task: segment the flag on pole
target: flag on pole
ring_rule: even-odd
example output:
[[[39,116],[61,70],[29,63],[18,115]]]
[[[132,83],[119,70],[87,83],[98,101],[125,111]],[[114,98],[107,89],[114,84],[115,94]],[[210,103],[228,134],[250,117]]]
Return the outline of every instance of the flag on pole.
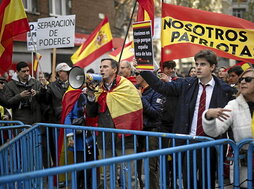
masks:
[[[12,63],[13,43],[13,37],[25,32],[29,31],[29,26],[26,14],[23,5],[22,0],[2,0],[1,4],[0,5],[0,66],[5,72]]]
[[[71,59],[74,65],[83,68],[87,66],[99,57],[109,51],[113,48],[112,37],[112,36],[109,24],[108,19],[106,16],[105,18],[97,27],[88,38],[79,48],[72,56]]]
[[[227,69],[224,70],[224,72],[226,72],[233,67],[238,66],[242,66],[240,67],[244,70],[242,71],[246,71],[248,69],[254,67],[249,63],[244,62],[240,62],[232,66],[227,68]]]
[[[36,53],[35,54],[33,66],[33,70],[36,74],[37,73],[39,62],[42,56],[40,55],[42,54]]]
[[[214,51],[219,56],[239,60],[246,62],[254,63],[254,44],[252,39],[254,39],[254,23],[249,21],[228,15],[216,13],[185,7],[163,3],[162,12],[162,34],[161,39],[162,51],[162,62],[169,60],[189,57],[193,57],[197,52],[203,49],[209,49]]]
[[[139,5],[138,10],[137,17],[137,21],[144,21],[151,20],[152,22],[152,30],[153,32],[154,20],[154,0],[138,0]]]
[[[133,61],[134,55],[134,50],[133,43],[132,41],[130,42],[126,44],[125,44],[122,55],[121,59],[122,61],[124,60],[129,61]],[[120,47],[110,53],[109,54],[110,57],[117,61],[119,61],[120,54],[122,50],[122,47]]]

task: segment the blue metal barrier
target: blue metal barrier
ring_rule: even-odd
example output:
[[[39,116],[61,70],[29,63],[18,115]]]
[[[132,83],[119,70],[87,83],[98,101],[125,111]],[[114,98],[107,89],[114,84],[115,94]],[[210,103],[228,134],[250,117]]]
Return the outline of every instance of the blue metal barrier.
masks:
[[[31,127],[30,125],[26,125],[23,123],[19,121],[2,121],[1,119],[0,124],[0,146],[7,142],[16,136],[21,132],[28,128],[32,128]]]
[[[127,165],[126,168],[128,173],[130,172],[130,165],[129,167],[131,161],[142,160],[147,164],[150,159],[156,157],[162,157],[163,160],[166,156],[174,153],[179,154],[184,153],[190,151],[194,152],[199,149],[208,149],[211,147],[215,147],[219,150],[224,145],[227,143],[231,143],[231,141],[226,139],[211,141],[186,145],[146,152],[116,157],[94,161],[63,166],[61,167],[53,168],[20,174],[13,175],[9,176],[4,176],[0,177],[0,188],[11,186],[19,186],[19,188],[50,188],[54,188],[54,176],[58,174],[69,172],[71,173],[71,188],[76,188],[76,183],[77,181],[75,175],[76,171],[92,169],[92,188],[97,188],[97,176],[96,171],[98,167],[109,166],[112,171],[118,164],[122,164]],[[145,166],[144,169],[145,183],[145,187],[149,188],[150,183],[149,182],[149,166]],[[112,172],[110,181],[110,188],[116,188],[116,181],[117,177],[113,170]],[[123,188],[132,188],[130,184],[131,175],[127,173],[127,178],[123,184]],[[218,169],[223,169],[223,161],[219,161]],[[160,188],[169,188],[165,185],[165,181],[161,183]],[[40,180],[42,182],[35,184],[34,179]],[[42,181],[47,179],[48,183],[43,185]],[[223,177],[223,171],[221,171],[221,175],[218,175],[218,177]],[[219,185],[223,186],[223,183],[219,183]],[[163,171],[164,173],[163,177],[165,177],[165,171]],[[159,162],[162,163],[162,161]]]
[[[0,159],[1,176],[27,172],[44,168],[67,165],[69,161],[68,151],[70,152],[68,147],[66,137],[63,137],[64,143],[63,152],[64,162],[60,162],[58,158],[58,153],[59,149],[58,144],[60,129],[63,129],[64,136],[66,136],[66,129],[71,129],[74,133],[74,143],[76,143],[76,132],[81,131],[83,141],[87,141],[87,137],[84,132],[90,131],[92,135],[92,144],[93,160],[98,160],[97,142],[98,138],[97,135],[100,135],[103,141],[101,154],[99,154],[103,159],[107,158],[106,154],[110,149],[112,152],[109,157],[115,157],[121,155],[126,155],[126,141],[125,135],[131,135],[133,136],[131,140],[133,153],[138,153],[138,137],[143,136],[145,143],[145,147],[144,151],[149,151],[150,149],[149,143],[152,136],[158,140],[158,149],[162,149],[162,140],[166,138],[170,139],[172,147],[176,145],[177,141],[182,141],[183,144],[188,144],[193,141],[198,142],[213,140],[207,137],[195,137],[184,135],[178,135],[166,133],[152,132],[121,130],[105,128],[101,128],[78,126],[68,125],[48,124],[40,123],[23,132],[22,134],[11,141],[6,145],[0,148],[0,156],[5,157],[5,158]],[[74,152],[72,155],[74,158],[72,164],[77,162],[76,151],[76,147],[74,144]],[[121,145],[121,149],[119,154],[116,154],[117,140]],[[68,186],[69,175],[65,174],[64,183]],[[113,143],[109,145],[104,142],[108,136]],[[7,155],[10,159],[14,159],[14,165],[9,165]],[[161,162],[160,166],[160,175],[163,175],[163,165]],[[106,167],[104,167],[102,173],[106,179]],[[54,182],[58,184],[60,181],[58,174]],[[83,145],[83,151],[87,152],[87,145]],[[87,161],[87,154],[84,152],[84,161]],[[135,162],[135,170],[137,170],[137,162]],[[135,172],[135,177],[138,178],[137,172]],[[160,177],[161,181],[167,179]],[[175,165],[177,162],[173,157]],[[175,169],[178,169],[178,166],[174,166]],[[104,185],[107,183],[105,178]],[[54,151],[50,149],[54,147]],[[166,157],[163,161],[167,161]],[[160,161],[163,159],[159,157]],[[172,155],[176,158],[175,154]],[[9,153],[11,151],[14,153]],[[123,170],[122,166],[121,170]]]
[[[239,152],[239,169],[238,171],[240,179],[240,186],[244,188],[250,188],[254,187],[253,182],[254,184],[253,178],[253,174],[254,168],[253,170],[254,146],[254,139],[244,139],[237,144]]]
[[[13,179],[10,183],[10,188],[18,186],[18,188],[45,188],[54,186],[59,187],[62,179],[66,187],[77,188],[77,179],[78,171],[85,170],[83,178],[86,188],[89,188],[88,180],[92,178],[93,189],[98,185],[100,176],[107,178],[107,168],[112,176],[100,183],[107,189],[107,184],[114,188],[119,184],[124,188],[138,188],[138,181],[144,180],[145,186],[149,188],[150,182],[149,171],[150,163],[156,156],[158,163],[158,171],[160,188],[169,188],[169,183],[174,188],[183,188],[186,181],[188,188],[199,188],[197,181],[201,170],[203,175],[200,176],[201,188],[211,188],[213,180],[211,180],[211,159],[211,150],[215,149],[215,154],[217,161],[217,188],[224,188],[224,174],[223,165],[225,148],[229,144],[233,150],[234,154],[233,160],[234,164],[234,188],[239,188],[241,183],[239,177],[239,152],[240,144],[236,145],[232,140],[217,140],[218,143],[207,137],[194,137],[187,135],[180,135],[167,133],[123,130],[105,128],[81,126],[50,124],[39,123],[28,129],[4,145],[0,147],[0,184],[8,177]],[[77,148],[75,144],[71,152],[67,144],[66,133],[66,129],[71,129],[74,134],[74,144],[81,135],[84,144],[90,143],[90,145],[83,145],[83,152],[84,158],[82,160],[87,163],[77,163]],[[59,161],[58,154],[59,149],[58,142],[60,137],[59,135],[61,128],[63,132],[63,143],[62,154],[64,157],[64,161]],[[144,153],[138,150],[138,141],[142,135],[145,143]],[[128,135],[132,135],[131,140],[133,155],[126,155],[129,147],[125,145],[128,143]],[[157,151],[151,151],[150,144],[156,138],[158,145]],[[170,139],[170,148],[163,149],[163,139]],[[138,172],[138,159],[143,161],[143,166],[141,172],[142,178]],[[102,142],[102,148],[100,154],[98,152],[98,141],[101,136]],[[87,161],[87,152],[89,149],[93,157],[92,161]],[[248,185],[251,186],[252,173],[248,173]],[[170,174],[167,165],[169,156],[172,169]],[[249,154],[253,153],[253,144],[249,142]],[[28,181],[24,181],[25,175],[35,179]],[[132,157],[136,157],[123,163],[117,163],[127,159]],[[106,143],[108,137],[112,140],[111,144]],[[120,144],[120,153],[117,154],[117,146]],[[131,186],[133,177],[134,177],[135,186]],[[88,173],[89,169],[92,169],[92,177]],[[185,165],[188,165],[184,173],[183,169]],[[198,170],[199,161],[202,167]],[[134,168],[130,166],[134,160]],[[105,155],[110,151],[110,157]],[[89,131],[91,136],[85,135]],[[179,142],[183,146],[176,146]],[[248,157],[248,164],[252,158]],[[73,157],[73,162],[68,161]],[[247,172],[251,172],[250,167]],[[130,170],[134,170],[131,174]],[[36,176],[38,172],[39,176]]]

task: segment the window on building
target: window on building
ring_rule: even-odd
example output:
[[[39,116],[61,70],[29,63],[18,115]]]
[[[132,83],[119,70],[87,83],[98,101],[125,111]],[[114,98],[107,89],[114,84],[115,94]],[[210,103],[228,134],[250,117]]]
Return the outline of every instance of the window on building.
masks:
[[[71,4],[71,0],[50,0],[49,2],[50,14],[53,15],[69,15],[70,13]]]
[[[244,18],[244,14],[246,11],[246,9],[244,8],[233,8],[233,16],[239,17],[240,18]]]
[[[34,13],[37,13],[38,11],[38,0],[22,0],[23,2],[24,7],[26,11]]]

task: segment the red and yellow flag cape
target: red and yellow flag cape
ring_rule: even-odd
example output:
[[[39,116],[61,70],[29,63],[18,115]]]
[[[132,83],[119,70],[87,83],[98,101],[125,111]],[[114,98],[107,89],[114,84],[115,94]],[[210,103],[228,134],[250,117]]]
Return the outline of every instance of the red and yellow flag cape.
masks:
[[[74,89],[71,87],[69,87],[67,91],[65,93],[62,100],[62,109],[61,120],[61,124],[64,124],[64,121],[67,115],[70,113],[74,106],[76,102],[79,98],[82,91],[81,89]],[[61,128],[59,133],[58,144],[58,158],[59,162],[61,158],[61,153],[64,147],[63,143],[64,141],[64,129]]]
[[[116,82],[116,86],[109,91],[104,90],[102,89],[96,94],[97,100],[101,107],[100,111],[105,111],[107,106],[108,108],[116,128],[118,129],[139,130],[143,130],[143,109],[141,99],[136,88],[130,81],[123,77],[117,75]]]

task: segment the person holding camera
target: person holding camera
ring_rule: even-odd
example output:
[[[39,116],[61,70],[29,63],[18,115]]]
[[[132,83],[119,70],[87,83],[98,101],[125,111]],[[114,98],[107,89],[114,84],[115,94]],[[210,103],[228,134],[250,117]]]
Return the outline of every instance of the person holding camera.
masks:
[[[7,83],[5,92],[6,98],[8,102],[12,109],[13,119],[13,120],[17,120],[21,121],[26,124],[31,124],[42,121],[41,120],[41,114],[40,110],[39,97],[38,98],[40,87],[40,82],[36,80],[30,76],[30,70],[28,64],[25,62],[19,62],[16,67],[16,71],[11,80]]]

